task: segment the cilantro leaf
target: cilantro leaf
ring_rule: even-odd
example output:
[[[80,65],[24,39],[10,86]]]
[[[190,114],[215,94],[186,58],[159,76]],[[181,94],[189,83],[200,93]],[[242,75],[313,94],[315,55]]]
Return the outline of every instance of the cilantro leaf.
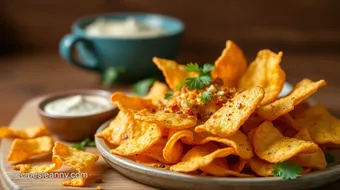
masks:
[[[118,77],[118,75],[125,72],[125,68],[118,67],[120,68],[114,67],[108,67],[104,72],[102,76],[102,86],[106,88],[107,88],[115,82]]]
[[[186,67],[185,71],[188,72],[195,72],[200,73],[201,71],[201,69],[200,69],[198,64],[196,63],[188,63],[186,66]]]
[[[285,162],[276,163],[273,167],[273,172],[274,176],[280,177],[283,179],[295,179],[300,175],[302,171],[302,167],[297,164],[297,163],[289,161],[283,161]]]
[[[173,95],[173,93],[166,93],[164,98],[166,99],[170,99]]]
[[[211,80],[211,77],[209,76],[201,76],[199,77],[202,83],[205,84],[210,84]]]
[[[94,147],[95,145],[94,141],[91,141],[90,138],[87,138],[82,141],[78,143],[72,145],[72,147],[77,149],[80,150],[84,150],[86,146]]]
[[[73,144],[72,147],[77,149],[80,150],[84,150],[85,148],[85,147],[80,145],[80,143],[76,143],[78,144]]]
[[[86,145],[90,147],[95,147],[96,145],[94,141],[91,141]]]
[[[211,72],[214,68],[214,65],[207,63],[203,65],[203,67],[202,72],[206,74]]]
[[[195,78],[186,78],[185,81],[185,85],[191,90],[197,89],[201,89],[203,88],[203,84],[199,77]]]
[[[335,159],[333,155],[329,152],[325,152],[325,154],[324,152],[325,158],[327,162],[327,163],[331,163],[335,162]]]
[[[155,81],[157,79],[153,78],[147,78],[145,79],[144,79],[140,81],[139,81],[133,85],[133,90],[136,95],[143,96],[147,94],[150,88]]]
[[[204,92],[203,92],[200,98],[201,101],[205,103],[209,102],[211,99],[211,92],[206,91]]]

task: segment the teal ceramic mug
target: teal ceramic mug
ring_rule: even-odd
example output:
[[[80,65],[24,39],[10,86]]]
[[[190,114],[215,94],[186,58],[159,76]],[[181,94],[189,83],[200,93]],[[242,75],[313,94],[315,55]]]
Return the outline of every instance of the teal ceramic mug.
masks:
[[[171,59],[175,59],[179,52],[180,38],[184,28],[182,22],[177,19],[162,15],[143,13],[118,13],[116,14],[104,14],[80,19],[73,24],[72,29],[72,33],[65,35],[60,42],[59,49],[61,57],[76,66],[103,74],[108,68],[113,68],[119,71],[117,82],[128,83],[153,76],[159,76],[160,72],[152,62],[154,56]],[[99,18],[121,20],[129,18],[133,18],[139,23],[151,26],[156,24],[165,30],[164,34],[160,36],[150,37],[127,38],[98,36],[88,35],[85,30],[86,26],[93,22]],[[74,49],[78,51],[78,57],[73,53]]]

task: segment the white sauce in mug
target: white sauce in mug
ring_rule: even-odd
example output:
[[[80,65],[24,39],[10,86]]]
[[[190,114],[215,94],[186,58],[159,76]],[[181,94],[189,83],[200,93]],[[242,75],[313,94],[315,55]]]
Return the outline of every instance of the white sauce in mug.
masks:
[[[49,114],[56,116],[80,116],[96,114],[107,111],[113,107],[113,106],[109,100],[105,98],[100,96],[84,95],[74,95],[76,96],[71,96],[63,98],[57,99],[46,104],[44,108],[44,111]]]
[[[140,23],[136,20],[133,18],[128,18],[125,20],[98,18],[93,22],[86,27],[85,30],[88,35],[95,36],[111,37],[130,38],[135,38],[154,37],[161,36],[167,33],[165,30],[159,26],[155,25],[156,26],[150,26]]]

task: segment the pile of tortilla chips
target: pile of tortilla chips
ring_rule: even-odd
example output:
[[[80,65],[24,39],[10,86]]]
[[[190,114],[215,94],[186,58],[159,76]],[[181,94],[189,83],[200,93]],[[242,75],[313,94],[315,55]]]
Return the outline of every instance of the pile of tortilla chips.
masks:
[[[53,172],[61,168],[62,164],[73,168],[80,173],[90,173],[92,167],[99,157],[97,154],[90,153],[81,151],[70,147],[66,145],[59,142],[54,143],[53,139],[49,134],[45,127],[35,127],[23,129],[14,129],[6,127],[0,127],[0,138],[9,137],[14,138],[7,161],[16,163],[11,167],[16,170],[17,170],[21,173],[30,173]],[[52,152],[52,164],[48,165],[42,165],[20,164],[20,162],[28,160],[37,156],[46,155],[50,154]],[[80,187],[85,185],[86,178],[75,178],[61,183],[66,186],[75,186]]]
[[[304,169],[304,173],[325,169],[327,164],[323,150],[328,147],[340,144],[340,121],[329,113],[324,106],[310,106],[304,101],[327,83],[323,80],[315,81],[304,79],[297,84],[290,94],[284,97],[278,97],[284,85],[286,75],[281,66],[282,52],[276,53],[266,49],[259,51],[255,60],[248,64],[242,51],[233,41],[227,41],[226,46],[221,55],[215,62],[215,66],[211,73],[213,80],[223,81],[223,86],[236,89],[236,93],[220,106],[208,119],[203,121],[196,115],[186,115],[163,111],[160,101],[166,101],[164,95],[171,92],[165,85],[159,82],[155,83],[146,97],[127,96],[120,92],[112,94],[112,101],[120,110],[118,115],[105,130],[95,135],[104,139],[112,145],[111,153],[129,158],[143,164],[168,170],[185,173],[218,176],[248,177],[253,176],[273,176],[273,165],[286,161],[296,162]],[[173,92],[179,91],[178,86],[189,77],[195,77],[197,73],[185,72],[185,65],[180,65],[174,61],[154,57],[153,61],[164,74],[167,84]]]

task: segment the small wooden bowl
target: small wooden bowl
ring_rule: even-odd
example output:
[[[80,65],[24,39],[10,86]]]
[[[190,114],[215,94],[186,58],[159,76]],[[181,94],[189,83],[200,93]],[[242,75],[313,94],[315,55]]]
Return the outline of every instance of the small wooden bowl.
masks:
[[[71,90],[69,91],[60,92],[47,95],[40,103],[38,107],[38,112],[45,126],[51,133],[55,135],[60,139],[66,141],[81,141],[88,137],[93,139],[97,129],[102,124],[106,121],[113,118],[117,114],[118,110],[113,106],[110,110],[96,114],[81,116],[57,116],[46,113],[44,110],[45,105],[51,101],[69,96],[76,95],[88,95],[99,96],[110,99],[111,93],[107,91],[101,90]]]

